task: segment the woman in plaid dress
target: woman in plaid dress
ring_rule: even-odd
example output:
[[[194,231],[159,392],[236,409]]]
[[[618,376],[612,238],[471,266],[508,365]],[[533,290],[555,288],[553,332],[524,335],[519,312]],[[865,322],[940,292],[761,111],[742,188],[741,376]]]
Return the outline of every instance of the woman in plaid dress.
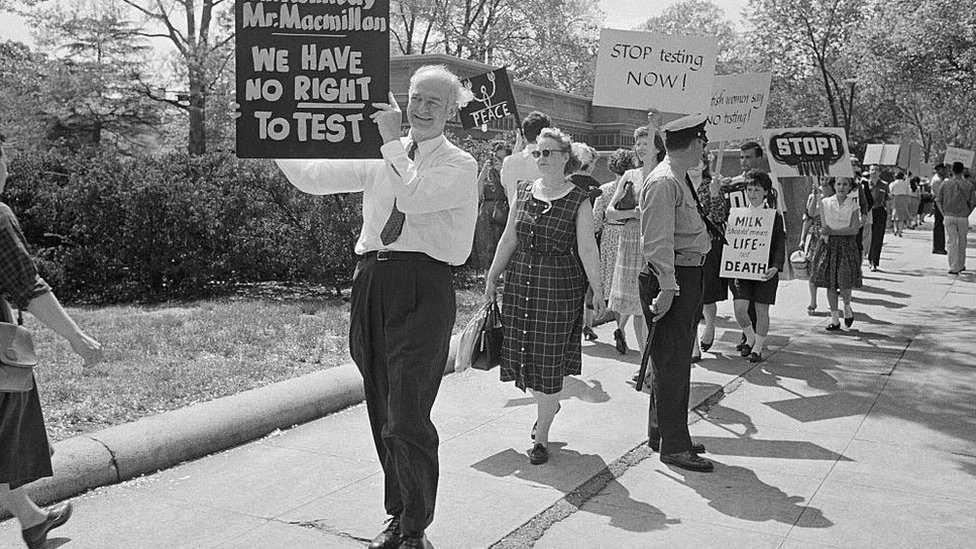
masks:
[[[838,293],[844,301],[844,323],[849,329],[855,321],[851,306],[852,290],[862,286],[861,256],[857,248],[857,231],[864,223],[852,182],[849,178],[830,178],[826,181],[836,194],[821,200],[821,241],[814,255],[811,280],[815,286],[826,288],[828,301],[831,311],[831,321],[825,330],[834,331],[840,330],[840,314],[838,306]]]
[[[548,461],[549,430],[558,408],[564,377],[581,373],[581,340],[583,303],[588,281],[593,292],[594,311],[597,317],[603,314],[605,307],[600,275],[599,256],[593,229],[593,214],[587,195],[565,177],[578,167],[578,160],[572,155],[570,138],[556,128],[543,129],[537,141],[538,148],[532,153],[543,178],[519,183],[516,200],[486,280],[485,299],[495,299],[497,280],[507,270],[502,303],[504,338],[502,353],[501,381],[514,381],[518,388],[531,391],[537,403],[538,417],[532,432],[535,443],[529,454],[531,463],[540,464]]]

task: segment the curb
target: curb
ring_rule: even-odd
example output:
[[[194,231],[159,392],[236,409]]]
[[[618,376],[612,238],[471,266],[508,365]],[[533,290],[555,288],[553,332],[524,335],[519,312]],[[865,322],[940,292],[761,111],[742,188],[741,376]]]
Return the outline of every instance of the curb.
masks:
[[[73,497],[90,489],[117,483],[250,442],[272,432],[315,420],[362,402],[364,398],[362,377],[352,363],[153,416],[54,443],[53,476],[33,482],[26,488],[32,499],[41,506]],[[459,335],[453,335],[444,374],[453,373]],[[0,520],[10,515],[0,510]]]

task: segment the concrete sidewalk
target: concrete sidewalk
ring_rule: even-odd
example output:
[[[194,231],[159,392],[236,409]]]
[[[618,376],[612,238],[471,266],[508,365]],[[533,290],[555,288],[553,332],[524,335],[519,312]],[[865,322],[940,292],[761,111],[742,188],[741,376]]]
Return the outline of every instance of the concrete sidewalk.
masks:
[[[852,331],[834,335],[823,330],[827,316],[807,317],[807,283],[795,280],[781,285],[767,361],[754,367],[733,352],[738,329],[727,318],[721,322],[713,350],[693,373],[695,403],[705,403],[704,418],[694,423],[693,434],[706,444],[718,468],[711,476],[665,467],[643,446],[648,398],[634,391],[630,379],[639,358],[635,351],[622,358],[612,348],[611,326],[600,327],[597,344],[584,344],[584,375],[568,379],[562,407],[552,431],[553,458],[544,466],[531,466],[526,456],[534,413],[531,399],[490,372],[470,371],[445,377],[434,412],[442,443],[438,515],[428,533],[437,548],[512,547],[826,547],[918,547],[942,541],[968,547],[976,532],[976,301],[976,276],[948,277],[945,257],[930,255],[930,223],[900,239],[887,235],[881,273],[866,273],[864,290],[855,293],[856,322]],[[368,431],[365,406],[359,406],[234,449],[75,498],[76,516],[53,536],[47,547],[96,548],[137,547],[199,547],[246,548],[361,547],[382,528],[382,477]],[[21,547],[15,521],[0,524],[0,547]],[[722,304],[719,315],[731,315],[730,303]],[[970,266],[976,268],[971,237]]]

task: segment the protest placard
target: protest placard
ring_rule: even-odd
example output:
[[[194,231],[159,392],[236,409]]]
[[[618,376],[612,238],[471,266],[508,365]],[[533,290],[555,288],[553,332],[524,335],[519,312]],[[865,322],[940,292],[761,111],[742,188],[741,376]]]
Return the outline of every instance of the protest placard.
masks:
[[[767,271],[776,211],[771,209],[731,208],[726,230],[726,237],[728,244],[723,247],[719,276],[723,278],[733,278],[753,280],[761,280]]]
[[[819,176],[854,177],[845,132],[843,128],[788,128],[786,129],[768,129],[763,132],[762,142],[767,152],[771,172],[778,177]]]
[[[459,111],[459,116],[463,129],[469,129],[481,126],[484,131],[489,122],[511,116],[515,117],[517,126],[521,124],[513,91],[506,68],[503,68],[462,80],[462,84],[472,91],[475,98]]]
[[[317,3],[237,0],[235,7],[236,25],[236,98],[241,110],[236,125],[236,153],[240,158],[379,158],[382,143],[377,127],[370,119],[374,102],[389,102],[389,0],[349,0]]]
[[[645,32],[610,29],[602,29],[594,86],[593,105],[647,110],[653,108],[663,112],[688,114],[708,113],[719,41],[713,36],[684,36]]]
[[[761,135],[766,113],[772,73],[751,73],[725,76],[717,75],[714,79],[714,85],[706,130],[709,140],[714,142],[755,138]]]
[[[976,152],[964,149],[952,147],[947,147],[944,157],[943,163],[947,166],[951,166],[955,162],[961,162],[966,167],[974,167],[974,156],[976,156]]]

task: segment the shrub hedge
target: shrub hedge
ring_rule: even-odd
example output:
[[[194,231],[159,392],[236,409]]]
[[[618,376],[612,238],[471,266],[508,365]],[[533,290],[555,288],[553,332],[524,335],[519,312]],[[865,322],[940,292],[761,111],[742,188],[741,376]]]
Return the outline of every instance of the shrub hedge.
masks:
[[[338,291],[349,284],[356,258],[352,250],[361,225],[361,193],[311,197],[293,188],[270,160],[240,160],[228,152],[195,156],[178,153],[127,158],[105,150],[55,151],[18,155],[10,159],[10,178],[3,198],[17,215],[44,277],[62,297],[72,301],[109,302],[141,301],[201,296],[232,284],[268,281],[298,282],[332,286]],[[481,161],[488,156],[488,143],[466,139],[458,141]]]

